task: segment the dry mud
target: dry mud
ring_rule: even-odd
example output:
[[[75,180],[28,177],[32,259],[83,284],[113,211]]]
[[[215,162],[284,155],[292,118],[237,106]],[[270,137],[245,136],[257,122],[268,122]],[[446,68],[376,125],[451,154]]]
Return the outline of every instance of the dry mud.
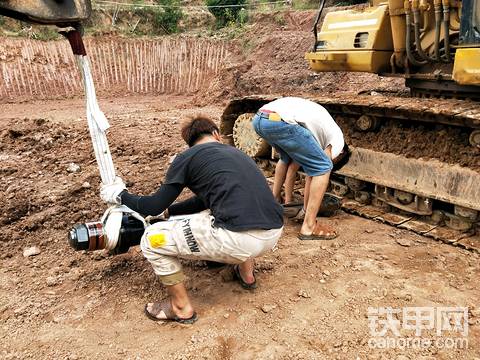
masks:
[[[105,208],[98,195],[99,179],[86,124],[84,103],[77,93],[71,98],[51,92],[53,100],[40,100],[24,83],[16,96],[2,100],[0,119],[0,227],[0,359],[399,359],[480,359],[479,255],[398,229],[342,213],[325,221],[337,227],[340,234],[335,241],[301,242],[296,239],[299,225],[288,222],[277,250],[257,260],[257,276],[260,286],[255,292],[245,292],[236,283],[224,280],[220,270],[209,270],[200,263],[186,262],[187,285],[200,318],[194,326],[154,323],[143,316],[143,306],[147,301],[164,298],[165,292],[137,247],[125,254],[113,257],[101,252],[91,253],[74,252],[66,243],[67,230],[75,223],[99,219]],[[200,87],[158,95],[161,91],[141,95],[125,81],[106,85],[96,77],[101,106],[112,124],[108,137],[117,170],[133,192],[147,194],[159,186],[172,156],[184,149],[177,127],[186,116],[202,113],[218,120],[225,104],[231,97],[257,93],[300,95],[318,91],[355,93],[368,89],[405,92],[401,81],[368,74],[355,75],[342,73],[313,75],[306,67],[302,54],[311,42],[310,28],[314,12],[293,12],[280,15],[259,15],[241,39],[225,48],[228,54],[217,69],[199,80]],[[441,307],[446,306],[469,307],[468,349],[448,349],[440,347],[379,349],[369,346],[370,332],[367,308]],[[387,136],[433,142],[438,140],[401,132],[395,129],[385,130]],[[23,250],[36,245],[41,252],[36,256],[24,257]],[[15,49],[13,58],[1,58],[2,64],[24,57],[20,49]],[[357,138],[347,132],[353,142],[375,142],[375,137]],[[386,151],[405,151],[393,143],[384,145]],[[462,164],[463,158],[452,149],[453,160]],[[412,337],[416,332],[402,329],[402,337]],[[79,166],[79,172],[68,172],[71,162]],[[423,334],[423,338],[436,338],[431,329]],[[224,55],[211,47],[211,54]]]
[[[237,283],[225,281],[218,270],[209,270],[199,263],[185,262],[189,290],[201,320],[191,326],[153,323],[143,315],[143,306],[148,300],[164,298],[165,292],[137,247],[126,254],[112,257],[100,252],[90,254],[74,252],[67,244],[66,232],[73,223],[98,219],[105,208],[98,196],[99,179],[88,137],[82,100],[58,101],[6,105],[0,117],[2,186],[0,190],[1,212],[0,271],[0,357],[7,359],[119,359],[472,359],[479,357],[480,327],[478,278],[480,271],[478,254],[436,242],[412,233],[342,213],[326,221],[338,228],[340,235],[335,241],[300,242],[295,238],[300,226],[288,223],[277,250],[257,260],[257,276],[260,286],[254,293],[244,292]],[[202,112],[218,120],[223,108],[218,105],[196,107],[186,97],[130,97],[101,100],[101,105],[112,123],[109,139],[116,166],[132,191],[147,194],[160,184],[171,156],[185,148],[178,135],[178,125],[185,116]],[[425,349],[375,349],[369,347],[370,331],[367,315],[369,307],[388,307],[399,308],[415,306],[469,306],[469,322],[468,349],[444,349],[436,347]],[[37,245],[41,252],[38,256],[22,257],[23,249]],[[80,172],[70,174],[67,169],[72,162],[80,166]],[[414,331],[404,330],[404,336],[414,336]],[[435,336],[429,331],[423,338]]]

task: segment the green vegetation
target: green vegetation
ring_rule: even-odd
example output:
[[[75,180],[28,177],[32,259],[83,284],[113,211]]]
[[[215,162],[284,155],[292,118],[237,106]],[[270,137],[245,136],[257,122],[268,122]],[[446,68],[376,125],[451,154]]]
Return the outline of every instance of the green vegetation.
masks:
[[[319,0],[292,0],[288,2],[272,3],[279,0],[202,0],[203,3],[214,17],[197,10],[191,11],[190,6],[196,7],[201,4],[197,2],[189,3],[178,0],[132,0],[128,2],[134,6],[120,5],[104,6],[93,1],[93,9],[92,16],[83,24],[86,34],[96,36],[119,34],[127,36],[151,36],[175,34],[183,30],[194,29],[198,31],[211,31],[213,35],[231,39],[239,39],[248,29],[247,25],[255,14],[260,13],[272,14],[274,22],[280,26],[285,26],[287,22],[283,11],[306,9],[317,9]],[[43,40],[53,40],[61,38],[55,26],[45,26],[33,25],[6,17],[0,15],[0,32],[9,36],[17,36]],[[363,2],[365,0],[335,0],[347,3]],[[160,6],[151,6],[156,4]]]
[[[51,40],[56,40],[62,38],[62,37],[58,32],[56,27],[52,26],[37,26],[31,33],[30,37],[34,38],[34,39],[46,41]]]
[[[154,30],[158,33],[172,34],[178,32],[178,22],[182,19],[183,15],[182,11],[180,7],[178,7],[180,1],[176,0],[157,0],[156,2],[160,5],[165,6],[162,8],[154,8],[152,16]]]
[[[45,41],[59,39],[63,37],[57,32],[57,28],[51,25],[50,26],[42,25],[33,25],[29,23],[22,21],[5,17],[0,17],[0,26],[2,26],[0,33],[4,33],[6,35],[14,37],[22,37]]]
[[[298,10],[311,10],[318,9],[319,7],[319,2],[301,1],[297,1],[293,0],[292,3],[292,5],[293,9]]]
[[[240,23],[241,24],[247,22],[247,13],[245,7],[248,0],[206,0],[206,5],[211,13],[215,16],[217,23],[217,27],[223,27],[230,24]]]
[[[274,18],[275,23],[281,26],[282,26],[286,25],[286,21],[285,17],[283,13],[278,14],[274,15],[273,20]]]
[[[148,33],[144,28],[144,23],[151,23],[151,29],[155,35],[159,35],[177,33],[179,30],[178,25],[183,16],[183,12],[179,6],[179,0],[156,0],[156,4],[161,5],[158,7],[152,7],[136,6],[131,10],[137,19],[130,26],[130,32],[138,35],[142,35]],[[141,1],[137,1],[137,5],[141,5]]]

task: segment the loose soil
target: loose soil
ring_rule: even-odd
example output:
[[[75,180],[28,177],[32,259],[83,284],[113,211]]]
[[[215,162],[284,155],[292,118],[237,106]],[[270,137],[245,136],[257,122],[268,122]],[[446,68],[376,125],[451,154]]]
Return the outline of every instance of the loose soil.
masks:
[[[378,131],[363,132],[356,130],[354,122],[342,117],[335,117],[342,129],[347,143],[357,147],[366,148],[382,152],[387,152],[413,158],[434,159],[447,163],[467,167],[473,170],[480,171],[480,147],[474,147],[469,144],[470,129],[436,124],[413,124],[392,120],[381,125]]]
[[[208,270],[202,263],[186,262],[187,285],[201,320],[191,326],[155,323],[147,319],[142,313],[145,302],[164,297],[166,293],[137,247],[125,254],[112,257],[102,252],[86,253],[73,251],[66,242],[66,232],[73,223],[98,220],[105,208],[98,196],[99,179],[90,144],[84,113],[83,100],[69,100],[6,105],[0,115],[2,185],[0,191],[1,212],[0,271],[0,357],[6,359],[310,359],[472,359],[480,357],[480,313],[477,280],[480,274],[479,255],[398,229],[342,213],[324,221],[338,228],[340,236],[334,241],[301,242],[295,238],[300,226],[288,222],[277,250],[259,259],[257,265],[258,289],[250,294],[222,275],[221,270]],[[156,189],[161,182],[171,156],[185,148],[179,137],[178,124],[188,115],[200,113],[219,119],[222,109],[221,104],[198,107],[184,97],[153,97],[102,98],[101,105],[112,125],[109,137],[115,164],[132,191],[146,194]],[[434,347],[426,349],[373,349],[368,346],[369,334],[368,307],[404,308],[410,306],[469,306],[469,349],[449,350]],[[41,251],[38,256],[22,257],[24,248],[36,245]],[[70,162],[79,165],[81,170],[73,174],[67,171]],[[414,331],[402,330],[403,336],[414,336]],[[435,337],[430,331],[423,337]]]
[[[301,242],[295,238],[300,226],[287,222],[277,250],[257,260],[257,276],[260,286],[253,292],[245,292],[219,269],[209,269],[200,262],[185,262],[187,285],[200,319],[192,326],[156,323],[142,315],[145,302],[165,297],[165,292],[138,248],[132,248],[127,254],[112,256],[102,252],[74,252],[67,244],[66,233],[74,223],[99,220],[105,208],[99,197],[99,177],[92,151],[86,123],[83,98],[2,104],[0,116],[0,201],[2,205],[0,215],[0,359],[395,359],[480,359],[479,255],[405,231],[343,213],[323,221],[338,228],[340,236],[332,241]],[[202,113],[218,120],[228,99],[253,93],[294,95],[341,92],[355,94],[363,90],[389,91],[402,94],[406,91],[401,80],[380,78],[371,74],[334,73],[314,75],[308,69],[303,58],[312,41],[310,30],[314,11],[259,15],[231,46],[231,54],[220,77],[209,79],[208,90],[197,94],[125,96],[119,91],[101,98],[100,105],[112,124],[109,139],[116,168],[132,192],[147,194],[158,188],[173,156],[185,148],[179,136],[179,125],[187,116]],[[469,308],[468,349],[418,348],[373,349],[369,345],[368,307],[426,307],[465,306]],[[385,151],[402,152],[397,142],[410,138],[418,144],[436,140],[434,135],[424,136],[411,134],[399,126],[381,131],[400,140],[385,145]],[[23,257],[24,248],[39,246],[40,255]],[[347,132],[347,139],[375,142],[374,134],[361,139]],[[456,155],[452,146],[453,159],[463,165],[465,157]],[[414,331],[402,329],[402,337],[414,337]],[[431,330],[423,334],[423,338],[436,338]],[[80,167],[77,172],[70,172],[72,162]],[[459,337],[458,332],[446,336]]]

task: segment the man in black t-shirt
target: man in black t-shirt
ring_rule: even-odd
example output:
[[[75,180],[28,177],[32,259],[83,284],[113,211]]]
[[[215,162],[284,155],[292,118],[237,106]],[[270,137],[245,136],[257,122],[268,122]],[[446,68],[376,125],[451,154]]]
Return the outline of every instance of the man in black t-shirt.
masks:
[[[170,297],[162,301],[146,304],[145,315],[154,320],[170,320],[191,324],[197,319],[183,283],[184,275],[178,258],[205,260],[234,264],[234,275],[244,289],[254,289],[256,285],[253,259],[274,247],[281,235],[283,227],[282,208],[274,199],[264,177],[252,159],[234,147],[222,144],[217,126],[208,118],[196,117],[182,127],[182,136],[189,146],[187,150],[177,155],[167,172],[165,181],[156,193],[147,197],[129,194],[120,178],[114,184],[101,186],[101,198],[107,202],[125,205],[144,216],[164,214],[168,221],[161,221],[147,227],[141,242],[142,251],[169,292]],[[186,200],[172,204],[186,186],[196,195]]]

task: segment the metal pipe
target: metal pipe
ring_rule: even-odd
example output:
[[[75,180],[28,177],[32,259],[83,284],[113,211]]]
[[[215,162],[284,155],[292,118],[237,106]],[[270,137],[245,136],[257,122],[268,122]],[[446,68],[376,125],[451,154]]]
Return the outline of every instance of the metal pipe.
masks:
[[[411,28],[411,13],[410,4],[408,0],[404,0],[404,7],[406,19],[406,49],[407,57],[410,63],[415,66],[421,66],[427,64],[427,61],[423,60],[416,60],[412,52],[411,33],[412,29]]]
[[[442,0],[443,10],[443,14],[444,36],[444,40],[445,56],[444,61],[448,63],[452,62],[451,61],[450,46],[449,32],[450,24],[450,13],[449,0]]]
[[[398,68],[404,68],[406,56],[405,45],[405,38],[406,26],[404,14],[404,0],[388,0],[390,19],[391,30],[394,50],[394,54],[395,66]]]

